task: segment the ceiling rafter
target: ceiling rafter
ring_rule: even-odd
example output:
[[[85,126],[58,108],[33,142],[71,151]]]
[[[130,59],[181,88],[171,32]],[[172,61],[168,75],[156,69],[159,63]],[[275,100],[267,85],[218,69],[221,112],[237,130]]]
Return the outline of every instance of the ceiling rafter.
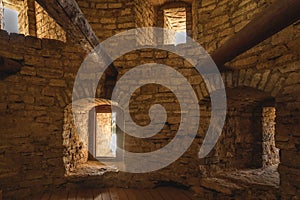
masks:
[[[94,48],[98,46],[99,42],[98,38],[95,34],[75,0],[36,0],[44,9],[66,32],[73,40],[80,43],[87,52],[91,52]],[[105,74],[109,76],[117,76],[117,71],[113,65],[109,65],[111,66],[106,70]],[[96,52],[100,55],[106,64],[111,63],[111,58],[103,51],[101,52]]]
[[[91,50],[99,44],[98,38],[95,34],[87,21],[75,0],[36,0],[45,10],[67,33],[69,35],[76,41],[81,43],[86,49]]]
[[[224,64],[232,60],[243,53],[252,48],[266,39],[277,33],[288,26],[296,22],[300,19],[300,0],[278,0],[272,4],[260,13],[256,15],[252,21],[247,24],[244,28],[234,35],[219,48],[210,55],[220,70],[232,70],[228,67],[224,67]]]

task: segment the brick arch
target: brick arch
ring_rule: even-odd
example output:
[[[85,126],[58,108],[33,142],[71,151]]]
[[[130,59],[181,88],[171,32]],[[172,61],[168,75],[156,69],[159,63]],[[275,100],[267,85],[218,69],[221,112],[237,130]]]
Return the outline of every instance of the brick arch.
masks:
[[[89,154],[88,149],[88,139],[89,135],[88,131],[89,122],[88,117],[89,119],[89,111],[94,108],[98,106],[105,105],[111,105],[118,106],[110,100],[104,99],[90,99],[86,98],[88,99],[83,99],[75,101],[65,107],[64,112],[64,121],[62,137],[63,136],[64,155],[63,159],[65,168],[65,172],[67,175],[73,172],[79,164],[87,162]],[[79,127],[75,127],[75,122],[81,126]],[[78,107],[76,111],[73,110],[74,106]],[[76,116],[74,120],[74,114],[73,116],[74,111]]]
[[[245,69],[221,73],[221,74],[225,88],[249,87],[250,88],[256,89],[270,95],[275,98],[281,95],[286,85],[286,75],[282,74],[276,70],[258,70],[250,68],[251,69]],[[216,76],[212,75],[210,79],[214,82],[216,87],[208,89],[206,84],[202,78],[199,89],[197,91],[200,102],[209,96],[209,90],[213,92],[221,88],[223,86],[217,82]]]
[[[159,7],[161,8],[159,9],[173,8],[182,7],[186,7],[190,6],[190,4],[192,3],[183,1],[179,0],[181,1],[167,1]]]
[[[192,0],[150,0],[151,3],[155,6],[159,6],[172,2],[170,3],[174,2],[172,3],[176,2],[191,3],[194,1]]]
[[[286,79],[279,71],[275,70],[261,70],[259,71],[251,68],[249,69],[243,69],[238,71],[230,72],[223,73],[222,75],[226,89],[227,88],[243,87],[247,87],[259,90],[271,95],[271,96],[275,98],[280,94],[281,90],[284,86],[284,84]]]
[[[292,173],[287,168],[292,165],[290,157],[299,155],[295,149],[294,140],[291,140],[293,134],[296,135],[299,128],[299,122],[296,118],[299,112],[297,106],[298,105],[297,99],[299,99],[299,91],[295,83],[300,82],[295,79],[296,73],[290,72],[285,74],[275,69],[259,70],[251,68],[222,73],[222,78],[226,88],[234,89],[240,87],[245,87],[254,89],[266,93],[275,99],[276,117],[275,139],[276,147],[280,149],[281,152],[280,157],[279,171],[281,179],[281,183],[280,187],[281,193],[285,196],[290,196],[285,192],[284,188],[286,184],[291,184],[291,182],[286,178],[288,173]],[[200,101],[204,101],[209,95],[209,94],[203,79],[197,91],[200,97]]]

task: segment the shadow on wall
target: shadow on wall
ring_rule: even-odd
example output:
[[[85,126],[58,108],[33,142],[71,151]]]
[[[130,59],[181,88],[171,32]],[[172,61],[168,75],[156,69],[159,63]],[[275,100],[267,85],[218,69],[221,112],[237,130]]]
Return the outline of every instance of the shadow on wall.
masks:
[[[255,89],[244,87],[227,89],[228,109],[225,125],[221,136],[217,144],[211,153],[201,161],[200,168],[206,169],[207,175],[215,173],[225,169],[227,170],[234,169],[254,169],[271,166],[279,164],[279,151],[275,146],[275,116],[276,118],[275,100],[270,95]]]

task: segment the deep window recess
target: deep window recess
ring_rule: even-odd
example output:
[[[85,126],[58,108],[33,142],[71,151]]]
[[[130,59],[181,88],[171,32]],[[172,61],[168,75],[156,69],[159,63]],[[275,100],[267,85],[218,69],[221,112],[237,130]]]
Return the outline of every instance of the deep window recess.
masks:
[[[262,159],[263,163],[263,167],[271,166],[276,165],[280,163],[279,156],[279,149],[276,148],[275,143],[275,125],[276,111],[275,107],[264,107],[262,110],[262,137],[263,143],[262,141],[263,149],[263,155]]]
[[[19,33],[18,20],[18,11],[5,7],[4,6],[3,13],[3,29],[10,33]]]
[[[118,151],[117,147],[123,148],[123,135],[121,130],[116,124],[118,118],[122,117],[122,113],[118,110],[117,112],[112,112],[110,105],[102,105],[95,108],[90,111],[90,126],[89,130],[90,134],[89,139],[89,151],[93,156],[95,158],[101,160],[107,160],[111,161],[116,160],[120,160],[122,156]]]
[[[174,8],[164,9],[164,28],[173,30],[175,34],[165,34],[164,39],[164,43],[167,44],[174,44],[176,45],[182,43],[186,43],[187,30],[186,21],[186,8],[182,7],[184,8]]]

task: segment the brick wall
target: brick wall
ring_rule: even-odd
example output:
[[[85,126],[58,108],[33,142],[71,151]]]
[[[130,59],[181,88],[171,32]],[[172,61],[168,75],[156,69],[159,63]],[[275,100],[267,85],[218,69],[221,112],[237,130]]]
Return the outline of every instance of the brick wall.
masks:
[[[25,1],[24,2],[24,7],[27,8],[27,17],[28,21],[23,23],[27,24],[27,26],[28,34],[24,34],[26,35],[37,36],[36,18],[36,14],[35,1],[33,0],[27,0]]]
[[[288,199],[299,196],[299,189],[297,179],[290,177],[298,177],[297,164],[294,164],[299,156],[299,148],[297,149],[298,144],[296,127],[297,127],[299,113],[296,108],[299,103],[295,94],[300,89],[296,86],[299,81],[295,81],[299,75],[299,51],[294,48],[299,45],[299,22],[297,22],[248,51],[237,58],[233,61],[226,64],[240,70],[229,75],[231,80],[235,81],[234,74],[239,74],[241,83],[236,83],[239,85],[247,85],[262,90],[276,98],[276,109],[277,113],[276,122],[276,146],[281,149],[281,153],[279,171],[281,175],[281,194],[283,199]],[[273,2],[264,0],[256,1],[242,1],[242,2],[222,0],[218,1],[207,0],[198,2],[198,41],[210,52],[221,46],[225,41],[242,28],[253,18],[255,14],[260,12],[268,5]],[[288,160],[287,155],[292,159]],[[293,103],[288,103],[291,101],[296,101]]]
[[[72,85],[75,75],[84,55],[81,51],[79,47],[73,46],[66,47],[63,43],[58,41],[45,39],[38,39],[31,36],[27,36],[15,34],[8,35],[6,31],[0,31],[0,55],[22,62],[24,66],[18,74],[7,78],[0,83],[1,92],[0,105],[1,112],[0,121],[1,125],[0,156],[2,161],[0,165],[0,170],[1,176],[0,186],[3,190],[4,198],[24,198],[29,195],[64,182],[64,169],[62,159],[63,152],[62,137],[64,109],[70,102]]]
[[[153,5],[147,0],[144,1],[140,0],[135,0],[135,10],[136,26],[137,28],[150,27],[154,27],[155,21],[155,11]],[[148,32],[146,36],[137,40],[138,43],[142,45],[147,45],[147,43],[154,41],[153,34],[152,32]]]
[[[193,17],[193,11],[194,7],[193,6],[194,4],[187,3],[180,1],[171,1],[169,2],[168,2],[163,5],[156,7],[156,14],[157,12],[156,19],[156,24],[154,24],[158,27],[165,27],[164,13],[164,9],[177,8],[185,8],[186,12],[186,23],[187,35],[191,37],[191,38],[195,38],[197,36],[192,33],[196,32],[193,30],[195,27],[193,23],[195,19],[194,20],[195,14]]]
[[[275,127],[276,111],[275,107],[264,107],[262,111],[262,115],[263,141],[263,166],[270,166],[275,165],[280,163],[279,156],[279,149],[276,148],[275,143]]]
[[[99,39],[101,41],[102,41],[122,31],[137,27],[136,26],[135,21],[134,1],[116,0],[111,1],[101,2],[95,0],[91,1],[77,0],[79,5],[86,18],[90,24],[93,30]]]
[[[202,1],[198,1],[198,40],[210,53],[222,44],[235,33],[236,33],[248,23],[249,23],[255,14],[260,12],[264,8],[269,5],[271,1],[264,0],[256,1],[242,1],[242,2],[222,0],[206,0]]]
[[[78,46],[47,39],[39,39],[29,36],[13,34],[9,35],[4,31],[0,31],[0,55],[20,62],[24,64],[21,72],[0,81],[0,138],[0,157],[3,162],[0,163],[0,186],[3,190],[4,198],[26,198],[35,192],[68,183],[79,183],[89,185],[97,183],[102,186],[141,187],[151,187],[162,182],[174,182],[189,186],[194,186],[198,184],[199,177],[205,176],[206,169],[211,170],[216,167],[212,155],[211,160],[205,161],[197,159],[198,151],[206,131],[210,113],[209,106],[205,105],[200,108],[204,114],[200,124],[199,133],[189,150],[178,160],[166,168],[153,173],[146,174],[109,173],[103,176],[68,179],[64,178],[65,170],[63,160],[63,126],[65,118],[64,113],[66,106],[71,103],[71,93],[76,73],[85,55]],[[238,69],[234,71],[221,74],[227,88],[248,87],[259,90],[275,99],[277,112],[276,123],[276,145],[281,151],[279,170],[281,178],[281,195],[283,199],[297,198],[299,194],[299,151],[299,82],[299,24],[295,23],[266,41],[244,54],[235,61],[229,64]],[[268,3],[267,1],[246,1],[240,2],[224,0],[216,1],[203,1],[197,3],[198,32],[198,39],[210,53],[238,30]],[[121,31],[136,27],[136,23],[133,6],[134,2],[119,1],[100,3],[95,1],[78,1],[90,24],[101,41]],[[121,76],[129,70],[141,64],[153,61],[171,66],[188,78],[200,101],[208,96],[204,81],[186,61],[168,52],[149,50],[142,50],[130,53],[118,59],[115,63]],[[132,114],[137,123],[146,124],[149,120],[147,109],[153,103],[161,103],[165,106],[168,113],[176,113],[179,109],[173,94],[165,88],[157,85],[148,85],[137,90],[134,97],[135,102],[143,106],[139,108],[132,105]],[[157,149],[165,145],[174,136],[179,124],[179,116],[175,115],[168,119],[160,135],[147,141],[129,137],[125,138],[126,148],[138,152],[145,152]],[[226,138],[222,138],[221,143],[227,143]],[[101,90],[96,96],[101,96]]]
[[[3,7],[4,9],[3,5],[3,1],[1,0],[0,1],[0,29],[3,29],[3,13],[4,15],[3,11]]]
[[[37,37],[42,38],[54,39],[64,41],[62,42],[66,42],[66,34],[64,30],[50,17],[49,16],[45,10],[36,2],[34,3],[36,4],[31,6],[35,6],[36,29],[36,31]]]
[[[33,0],[16,1],[14,0],[5,0],[3,4],[9,8],[13,9],[19,12],[18,18],[19,26],[19,33],[26,35],[34,36],[40,38],[56,39],[66,42],[66,33],[62,29],[44,10],[40,5]]]

